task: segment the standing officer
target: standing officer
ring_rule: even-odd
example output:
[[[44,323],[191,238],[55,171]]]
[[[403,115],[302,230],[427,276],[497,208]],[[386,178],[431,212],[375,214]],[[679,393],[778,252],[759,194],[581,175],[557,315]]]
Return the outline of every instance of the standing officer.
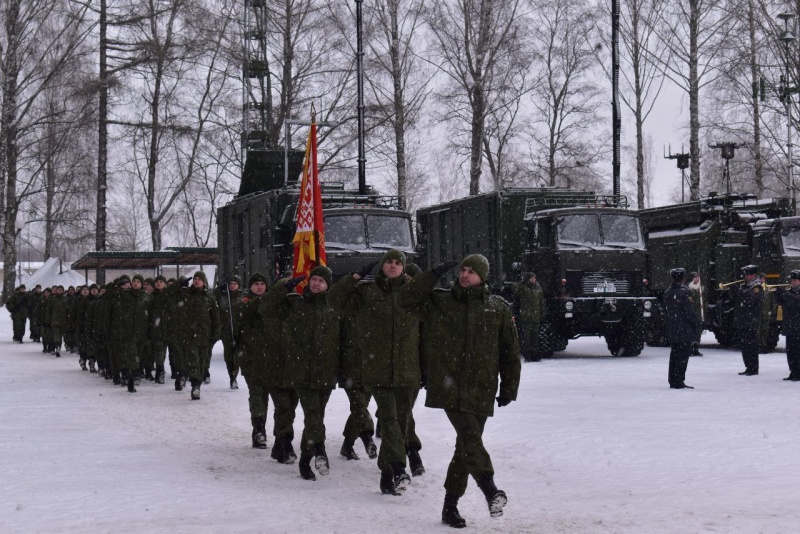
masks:
[[[738,375],[750,376],[759,374],[759,349],[758,334],[762,313],[762,307],[764,296],[763,288],[758,277],[758,265],[747,265],[740,270],[745,281],[737,288],[731,290],[731,299],[734,305],[733,327],[737,329],[739,334],[739,339],[745,370]]]
[[[697,329],[696,338],[692,344],[691,356],[703,356],[699,351],[699,345],[704,328],[705,320],[704,313],[705,301],[704,288],[701,277],[700,272],[694,272],[690,276],[691,280],[688,286],[691,296],[696,314],[699,319],[699,324]]]
[[[518,314],[517,327],[523,356],[526,361],[536,361],[539,343],[539,331],[541,319],[546,314],[546,306],[542,290],[537,281],[536,272],[529,272],[524,275],[522,281],[514,285],[512,289]]]
[[[779,287],[776,291],[776,298],[778,303],[783,306],[783,313],[782,330],[786,338],[787,361],[789,369],[789,375],[783,380],[800,381],[800,269],[791,271],[790,290]]]
[[[450,290],[433,290],[440,276],[457,264],[454,260],[443,263],[415,278],[399,294],[400,305],[408,309],[421,305],[426,332],[422,354],[427,376],[426,406],[443,409],[456,432],[455,450],[449,466],[444,486],[446,491],[441,522],[455,528],[467,526],[457,509],[458,500],[465,494],[469,476],[473,477],[486,499],[491,517],[500,517],[508,500],[505,492],[496,488],[491,459],[483,444],[482,438],[487,418],[493,415],[495,399],[501,408],[516,400],[521,371],[519,345],[510,307],[501,297],[490,295],[485,281],[489,273],[489,261],[481,254],[472,254],[462,260],[457,281]]]
[[[667,334],[671,348],[669,364],[668,379],[670,388],[675,389],[693,388],[685,384],[685,374],[700,321],[696,313],[690,291],[685,285],[686,271],[682,268],[675,268],[670,271],[673,282],[671,286],[665,293],[663,298],[665,307]]]

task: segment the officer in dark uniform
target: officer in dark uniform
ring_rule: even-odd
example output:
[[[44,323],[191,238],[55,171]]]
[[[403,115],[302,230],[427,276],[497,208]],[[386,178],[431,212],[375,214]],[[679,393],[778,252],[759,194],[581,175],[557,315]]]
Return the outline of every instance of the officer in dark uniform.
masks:
[[[786,343],[787,361],[790,374],[783,380],[800,381],[800,269],[791,271],[790,287],[788,290],[780,287],[776,290],[776,300],[783,308],[783,318],[781,330],[786,337]]]
[[[670,271],[673,282],[671,286],[665,293],[663,298],[665,308],[667,333],[671,348],[669,364],[668,380],[671,389],[693,388],[685,384],[685,374],[700,322],[693,303],[690,290],[685,286],[686,272],[684,268],[675,268]]]
[[[739,339],[745,370],[738,374],[746,376],[758,375],[759,369],[759,352],[758,333],[764,296],[763,288],[758,277],[758,265],[747,265],[740,270],[745,281],[737,288],[731,290],[731,299],[734,305],[733,327],[737,329],[739,334]]]

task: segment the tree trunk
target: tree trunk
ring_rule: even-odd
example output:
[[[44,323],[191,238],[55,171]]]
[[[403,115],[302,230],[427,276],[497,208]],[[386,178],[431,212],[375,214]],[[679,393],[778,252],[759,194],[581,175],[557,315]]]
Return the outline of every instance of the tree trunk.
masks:
[[[399,2],[395,0],[389,0],[391,41],[390,50],[392,70],[394,101],[394,128],[396,152],[397,190],[400,209],[405,210],[407,206],[407,189],[405,143],[405,104],[402,83],[402,68],[400,58],[400,43],[398,23],[398,16]]]
[[[764,194],[763,164],[761,149],[760,102],[755,90],[752,101],[753,132],[754,136],[752,150],[754,161],[755,194],[760,197]],[[748,36],[750,41],[749,46],[749,58],[751,77],[754,87],[758,87],[759,78],[757,59],[756,27],[753,0],[748,0]]]
[[[699,15],[698,0],[690,0],[690,22],[689,30],[690,42],[689,75],[690,125],[690,150],[691,158],[690,191],[690,200],[695,201],[699,199],[700,181],[700,158],[699,135],[700,124],[699,115],[699,90],[698,67],[698,35],[700,22]]]
[[[105,251],[107,240],[106,228],[107,214],[106,198],[107,188],[107,172],[108,128],[107,122],[108,114],[107,32],[107,0],[100,0],[99,27],[100,36],[99,63],[99,95],[98,118],[98,150],[97,173],[96,208],[95,251]],[[105,283],[105,270],[97,269],[96,274],[96,282],[101,285]]]

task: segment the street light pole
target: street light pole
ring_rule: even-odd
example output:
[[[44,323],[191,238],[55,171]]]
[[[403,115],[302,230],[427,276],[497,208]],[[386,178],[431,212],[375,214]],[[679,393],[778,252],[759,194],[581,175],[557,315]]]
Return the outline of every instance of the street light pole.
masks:
[[[787,154],[788,164],[787,181],[788,195],[791,200],[793,212],[796,204],[793,177],[792,130],[791,99],[791,93],[797,90],[790,83],[790,44],[796,40],[794,32],[790,29],[789,24],[794,18],[794,14],[789,12],[785,12],[777,15],[778,18],[784,22],[784,30],[778,38],[785,44],[786,51],[784,80],[782,86],[782,92],[781,96],[784,102],[787,121]]]

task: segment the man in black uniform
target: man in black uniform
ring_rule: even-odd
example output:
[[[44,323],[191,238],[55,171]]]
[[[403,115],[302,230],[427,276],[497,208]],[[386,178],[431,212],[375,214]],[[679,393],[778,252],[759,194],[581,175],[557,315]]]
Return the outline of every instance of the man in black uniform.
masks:
[[[689,289],[685,286],[686,272],[684,268],[674,268],[669,272],[673,280],[671,287],[664,294],[664,301],[667,331],[671,349],[670,355],[668,377],[670,388],[675,389],[693,388],[685,384],[685,374],[700,321],[695,310]]]
[[[738,374],[746,376],[758,375],[759,369],[759,352],[758,333],[764,295],[763,288],[758,277],[758,265],[747,265],[741,269],[744,282],[736,289],[731,289],[731,299],[735,307],[733,325],[739,331],[739,339],[745,370]]]
[[[783,308],[783,320],[781,328],[786,337],[786,343],[787,361],[790,373],[784,380],[795,381],[800,381],[800,270],[793,270],[791,274],[790,289],[777,288],[776,297],[777,301]]]

